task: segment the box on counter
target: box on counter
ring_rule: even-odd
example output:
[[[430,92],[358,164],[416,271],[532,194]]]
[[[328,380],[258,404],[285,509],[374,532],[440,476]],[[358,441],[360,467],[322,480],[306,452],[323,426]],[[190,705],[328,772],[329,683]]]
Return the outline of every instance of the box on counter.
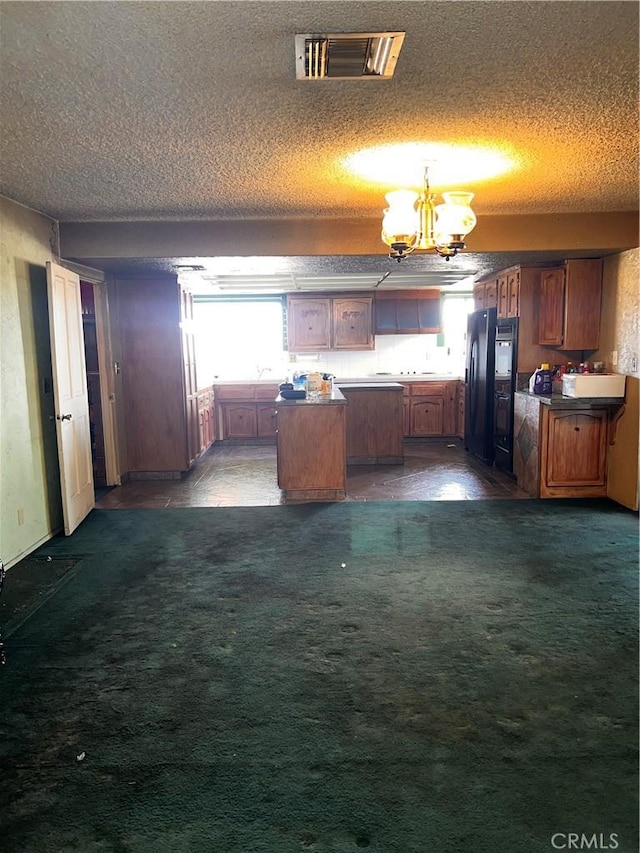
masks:
[[[565,374],[562,378],[562,395],[570,397],[619,397],[624,398],[625,392],[625,374]]]

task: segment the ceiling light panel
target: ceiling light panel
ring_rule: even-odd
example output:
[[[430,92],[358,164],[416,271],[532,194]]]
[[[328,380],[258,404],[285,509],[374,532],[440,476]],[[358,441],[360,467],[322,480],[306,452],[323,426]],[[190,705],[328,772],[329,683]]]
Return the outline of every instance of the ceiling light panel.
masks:
[[[405,36],[404,32],[368,33],[299,34],[295,36],[296,64],[296,79],[320,80],[327,79],[380,79],[389,78],[393,76],[401,47]]]

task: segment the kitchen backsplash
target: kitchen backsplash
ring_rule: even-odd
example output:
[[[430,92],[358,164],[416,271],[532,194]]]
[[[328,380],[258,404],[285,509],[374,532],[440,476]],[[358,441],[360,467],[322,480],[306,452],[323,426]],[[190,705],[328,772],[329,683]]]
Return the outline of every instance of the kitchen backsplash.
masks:
[[[410,372],[460,375],[464,374],[464,352],[453,352],[445,343],[438,345],[443,339],[437,335],[393,335],[376,337],[374,351],[323,352],[313,356],[283,353],[282,361],[272,359],[259,365],[260,378],[279,381],[292,376],[294,371],[302,372],[315,371],[331,373],[338,378],[366,377],[381,373],[397,374]],[[256,379],[258,370],[247,366],[225,365],[223,369],[214,369],[214,377],[222,379]],[[209,384],[209,377],[199,369],[199,384],[203,387]]]

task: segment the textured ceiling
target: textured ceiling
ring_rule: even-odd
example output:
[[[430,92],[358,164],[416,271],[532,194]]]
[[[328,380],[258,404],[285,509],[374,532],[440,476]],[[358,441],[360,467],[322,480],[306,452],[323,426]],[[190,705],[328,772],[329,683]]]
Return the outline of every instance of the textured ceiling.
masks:
[[[479,144],[509,153],[518,164],[511,174],[466,187],[475,192],[476,214],[534,214],[626,211],[638,209],[638,2],[386,2],[251,2],[4,2],[0,2],[0,154],[0,193],[63,221],[380,217],[385,186],[365,184],[342,167],[343,157],[363,147],[399,142]],[[393,79],[381,81],[296,81],[294,33],[371,31],[402,30],[407,33]]]

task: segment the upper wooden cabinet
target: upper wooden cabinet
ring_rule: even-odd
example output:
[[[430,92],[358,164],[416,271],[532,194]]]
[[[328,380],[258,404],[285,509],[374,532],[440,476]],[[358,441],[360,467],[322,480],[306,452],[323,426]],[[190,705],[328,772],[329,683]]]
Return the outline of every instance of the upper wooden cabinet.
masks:
[[[498,293],[498,279],[494,276],[479,281],[474,284],[473,294],[474,298],[474,306],[475,310],[481,310],[492,307],[497,307]]]
[[[394,334],[414,334],[437,333],[441,332],[440,297],[440,291],[432,288],[423,290],[399,291],[384,291],[376,293],[375,302],[375,335]]]
[[[361,297],[340,297],[332,298],[332,349],[343,349],[364,350],[373,349],[374,345],[372,323],[373,299],[370,295]]]
[[[567,260],[563,266],[541,271],[538,298],[538,344],[562,350],[596,350],[599,344],[602,280],[602,259],[597,259]]]
[[[327,350],[331,348],[331,302],[329,298],[317,298],[292,296],[287,298],[287,325],[289,350],[295,352]]]
[[[372,316],[373,312],[373,296],[366,296],[341,294],[334,296],[287,296],[287,317],[288,347],[290,352],[317,352],[325,350],[368,350],[374,348]]]
[[[519,316],[519,306],[520,272],[517,268],[506,272],[498,277],[497,282],[497,309],[499,318],[514,318]]]

